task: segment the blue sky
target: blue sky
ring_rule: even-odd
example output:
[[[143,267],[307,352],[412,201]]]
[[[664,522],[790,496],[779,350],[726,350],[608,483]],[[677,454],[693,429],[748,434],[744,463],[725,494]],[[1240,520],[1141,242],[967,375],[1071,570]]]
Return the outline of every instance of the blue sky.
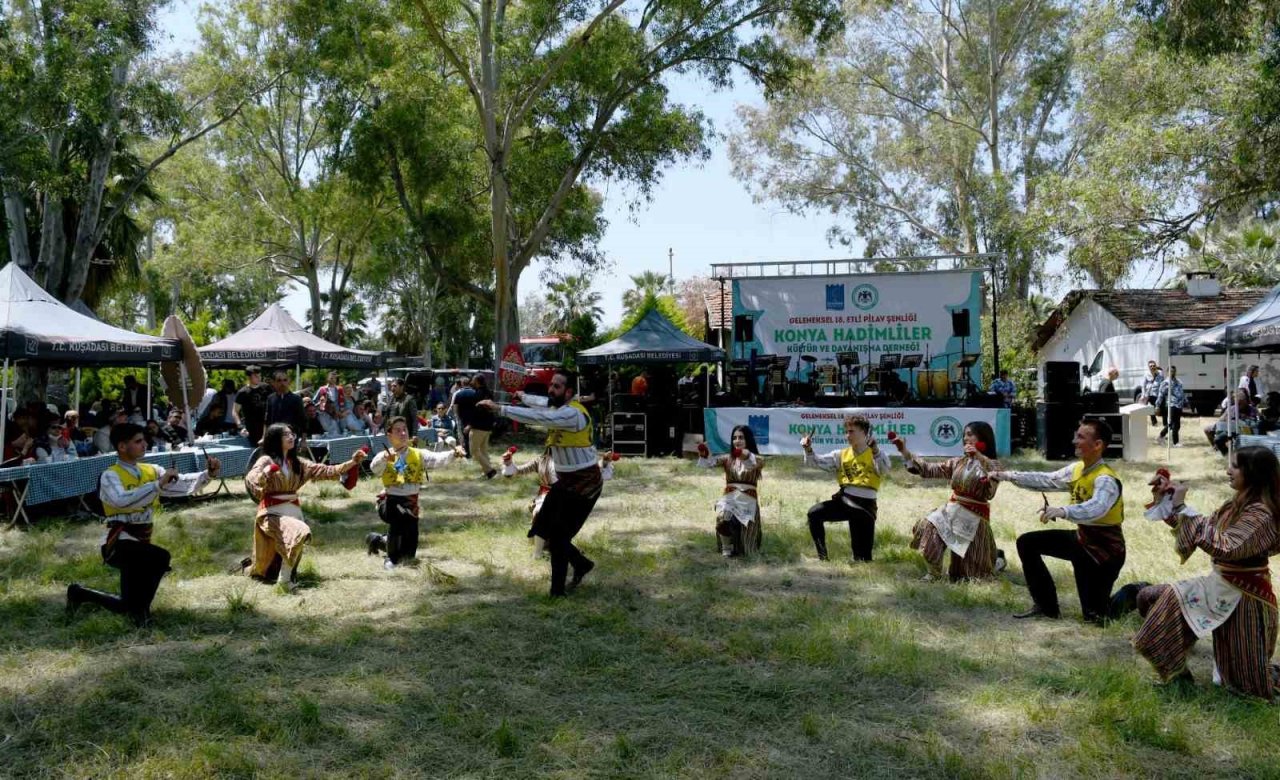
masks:
[[[602,185],[608,228],[601,245],[612,266],[596,277],[594,288],[601,293],[606,325],[616,324],[621,318],[621,295],[631,287],[629,277],[647,270],[667,272],[669,250],[673,251],[673,268],[676,281],[710,274],[710,263],[826,259],[853,256],[847,248],[832,249],[824,237],[833,217],[825,212],[796,216],[771,203],[755,204],[743,184],[732,176],[724,138],[734,125],[736,105],[762,103],[761,93],[750,84],[740,83],[733,90],[712,93],[702,81],[677,77],[669,83],[675,100],[699,107],[711,120],[719,136],[711,142],[711,157],[704,164],[667,169],[651,200],[633,212],[629,207],[632,191],[617,185]],[[200,4],[179,0],[162,11],[159,22],[164,48],[174,52],[192,48],[197,40],[193,10]],[[1127,287],[1157,286],[1159,267],[1146,267],[1129,279]],[[301,319],[306,307],[306,294],[299,289],[284,300],[286,307]],[[521,278],[520,298],[539,287],[537,264]],[[1057,299],[1071,287],[1056,273],[1059,285],[1044,292]]]

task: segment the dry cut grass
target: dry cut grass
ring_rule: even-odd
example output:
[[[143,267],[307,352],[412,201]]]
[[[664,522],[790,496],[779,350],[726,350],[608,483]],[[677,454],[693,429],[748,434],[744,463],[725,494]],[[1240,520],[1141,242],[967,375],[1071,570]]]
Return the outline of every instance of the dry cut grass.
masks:
[[[174,572],[161,584],[155,628],[139,631],[90,607],[71,619],[62,614],[64,585],[73,580],[115,589],[115,577],[97,555],[99,529],[67,520],[0,536],[0,773],[7,776],[304,777],[1073,777],[1262,777],[1280,774],[1277,709],[1230,696],[1206,684],[1182,692],[1152,688],[1150,671],[1129,647],[1135,617],[1102,629],[1082,624],[1067,569],[1054,567],[1066,615],[1062,621],[1023,623],[1008,617],[1027,603],[1013,544],[1016,534],[1035,528],[1039,495],[1004,486],[996,502],[994,529],[1012,564],[1006,578],[983,584],[922,584],[923,564],[907,546],[912,522],[946,498],[946,488],[897,471],[882,496],[874,564],[816,561],[804,523],[804,509],[833,491],[829,477],[775,458],[762,485],[766,551],[758,562],[724,561],[714,552],[710,508],[721,487],[717,475],[676,460],[624,461],[580,539],[599,567],[567,601],[545,598],[547,565],[531,560],[526,534],[530,481],[482,481],[472,464],[437,473],[425,491],[423,556],[457,582],[435,586],[424,568],[386,572],[363,552],[362,537],[377,526],[370,480],[349,495],[336,486],[311,486],[306,494],[315,540],[303,566],[307,587],[290,596],[224,572],[249,546],[251,505],[239,497],[165,513],[156,540],[174,552]],[[1120,581],[1165,580],[1207,569],[1204,557],[1178,567],[1166,529],[1141,519],[1146,480],[1156,464],[1123,465],[1129,559]],[[1220,459],[1195,443],[1174,453],[1173,469],[1194,484],[1191,502],[1209,507],[1226,498]],[[1207,681],[1210,657],[1202,646],[1191,667]],[[848,550],[844,530],[830,526],[831,550]],[[1014,466],[1040,469],[1050,464],[1024,457]]]

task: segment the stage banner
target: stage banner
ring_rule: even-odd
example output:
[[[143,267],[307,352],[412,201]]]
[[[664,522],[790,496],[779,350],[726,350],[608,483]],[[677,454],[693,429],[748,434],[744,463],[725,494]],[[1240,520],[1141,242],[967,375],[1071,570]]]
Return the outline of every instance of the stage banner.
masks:
[[[1008,409],[898,407],[829,409],[805,407],[775,407],[771,408],[710,408],[703,410],[707,443],[714,452],[728,452],[733,427],[745,425],[752,431],[761,454],[786,455],[803,455],[799,440],[807,432],[813,432],[813,450],[822,453],[847,446],[843,423],[845,416],[859,414],[869,418],[874,436],[890,455],[897,456],[897,449],[887,442],[890,431],[905,438],[911,453],[927,456],[961,456],[963,429],[968,422],[985,422],[992,426],[996,439],[998,456],[1010,454],[1010,413]]]
[[[921,354],[926,368],[949,369],[965,354],[981,354],[979,319],[982,303],[982,270],[773,278],[746,278],[733,280],[733,310],[736,328],[732,358],[749,359],[753,351],[758,355],[791,356],[788,378],[803,381],[814,364],[797,360],[801,356],[812,356],[825,363],[834,362],[837,352],[857,353],[860,364],[879,366],[883,354]],[[980,365],[970,369],[975,382],[980,382]],[[744,326],[748,319],[752,326],[748,335]],[[912,379],[903,371],[904,382]]]

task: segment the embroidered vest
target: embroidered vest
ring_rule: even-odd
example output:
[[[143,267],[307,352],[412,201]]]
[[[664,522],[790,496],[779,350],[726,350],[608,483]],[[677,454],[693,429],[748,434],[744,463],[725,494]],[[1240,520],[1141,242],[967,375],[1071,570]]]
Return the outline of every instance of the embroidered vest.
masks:
[[[867,488],[873,490],[879,490],[882,480],[874,465],[874,456],[870,447],[866,449],[860,454],[855,454],[852,447],[847,447],[840,453],[840,462],[837,474],[838,483],[841,487],[852,486]]]
[[[140,462],[136,464],[139,471],[139,476],[135,476],[130,470],[125,468],[119,463],[113,464],[108,470],[114,472],[119,477],[122,487],[126,490],[136,489],[150,482],[157,481],[162,473],[160,468],[152,464]],[[103,501],[103,506],[107,519],[118,515],[133,514],[143,510],[140,509],[121,509]],[[158,491],[150,507],[153,511],[158,509],[160,503]]]
[[[1101,476],[1108,476],[1116,480],[1117,484],[1121,484],[1121,495],[1105,515],[1090,524],[1099,525],[1118,526],[1124,521],[1123,510],[1122,485],[1116,472],[1107,464],[1100,462],[1085,474],[1083,462],[1077,462],[1073,467],[1070,489],[1071,503],[1076,504],[1084,503],[1093,497],[1096,479]]]
[[[396,459],[390,462],[382,474],[382,483],[386,488],[398,485],[418,485],[425,481],[425,470],[420,452],[415,448],[411,446],[405,450],[405,469],[403,473],[396,471],[395,464],[399,458],[399,453]]]
[[[583,405],[576,400],[569,401],[568,405],[583,414],[587,421],[587,425],[581,431],[572,431],[561,429],[552,430],[547,434],[546,447],[585,448],[594,446],[594,438],[590,414]]]

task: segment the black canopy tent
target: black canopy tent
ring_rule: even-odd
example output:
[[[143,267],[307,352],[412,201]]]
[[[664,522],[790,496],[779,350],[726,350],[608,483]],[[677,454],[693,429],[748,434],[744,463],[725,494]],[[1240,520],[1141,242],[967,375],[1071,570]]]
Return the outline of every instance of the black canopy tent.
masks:
[[[306,330],[279,304],[272,304],[258,317],[239,331],[211,344],[198,348],[202,359],[207,365],[240,366],[252,364],[268,366],[293,366],[299,371],[301,366],[331,368],[378,368],[385,364],[384,352],[348,348],[328,341]]]
[[[615,339],[577,354],[577,362],[581,365],[593,365],[625,363],[656,364],[723,361],[725,354],[724,350],[693,338],[683,332],[654,308],[648,312],[630,329]],[[707,391],[709,397],[710,380],[708,374]]]
[[[3,387],[0,391],[0,441],[3,440],[7,412],[9,367],[11,362],[29,365],[78,367],[86,365],[101,366],[135,366],[182,358],[181,345],[178,341],[133,332],[112,326],[67,306],[43,289],[13,262],[0,269],[0,340],[4,354]]]
[[[1185,336],[1172,339],[1169,345],[1170,353],[1174,355],[1224,354],[1229,352],[1246,351],[1255,351],[1250,347],[1244,347],[1229,343],[1228,332],[1232,331],[1238,334],[1246,332],[1248,326],[1280,317],[1280,284],[1267,293],[1256,305],[1234,318],[1213,327]]]

